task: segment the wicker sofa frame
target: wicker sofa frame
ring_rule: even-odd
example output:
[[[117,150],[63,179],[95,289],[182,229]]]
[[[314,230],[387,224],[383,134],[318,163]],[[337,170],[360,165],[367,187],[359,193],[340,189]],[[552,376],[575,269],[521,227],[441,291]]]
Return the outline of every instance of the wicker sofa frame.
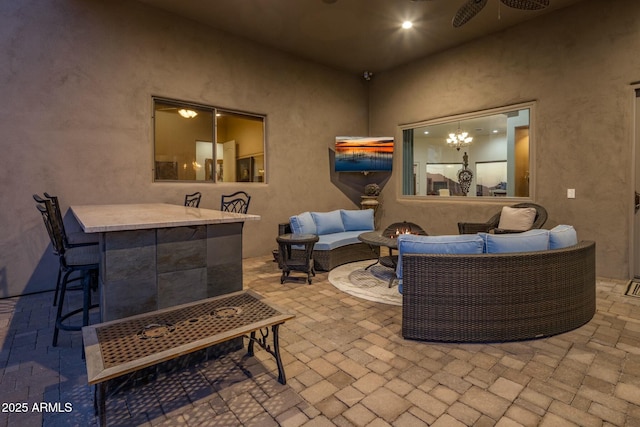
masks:
[[[338,266],[348,263],[366,260],[374,259],[379,257],[379,247],[371,247],[363,243],[355,243],[338,247],[331,250],[314,250],[312,255],[315,270],[320,271],[329,271]],[[280,223],[278,231],[279,235],[291,233],[292,231],[289,223]],[[304,250],[292,249],[291,254],[293,258],[304,257]]]
[[[532,339],[563,333],[581,326],[591,320],[595,312],[595,242],[585,241],[564,249],[522,253],[465,255],[403,254],[403,299],[402,330],[403,338],[443,342],[502,342]]]

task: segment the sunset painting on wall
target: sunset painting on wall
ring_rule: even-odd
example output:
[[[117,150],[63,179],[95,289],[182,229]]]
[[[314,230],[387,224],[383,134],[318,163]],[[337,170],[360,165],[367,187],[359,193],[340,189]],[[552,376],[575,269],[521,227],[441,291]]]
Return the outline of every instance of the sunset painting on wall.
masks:
[[[335,148],[335,172],[361,172],[384,171],[391,171],[393,159],[394,141],[394,137],[358,137],[343,136],[336,137]]]

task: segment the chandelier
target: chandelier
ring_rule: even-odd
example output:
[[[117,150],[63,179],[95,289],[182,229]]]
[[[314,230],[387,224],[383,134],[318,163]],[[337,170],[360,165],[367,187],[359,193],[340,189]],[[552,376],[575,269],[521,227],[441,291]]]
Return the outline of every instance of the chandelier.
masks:
[[[460,128],[460,124],[458,124],[458,130],[454,133],[449,133],[449,136],[446,141],[448,145],[454,148],[459,151],[461,147],[467,146],[472,142],[473,138],[469,136],[468,132],[462,131]]]
[[[199,114],[195,111],[190,109],[181,109],[177,112],[184,118],[193,118],[197,116]]]

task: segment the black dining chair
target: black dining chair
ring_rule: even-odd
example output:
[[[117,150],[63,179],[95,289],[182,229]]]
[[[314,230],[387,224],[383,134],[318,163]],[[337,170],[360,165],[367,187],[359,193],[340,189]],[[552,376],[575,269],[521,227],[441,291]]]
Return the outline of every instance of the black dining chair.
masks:
[[[241,213],[246,214],[247,212],[251,197],[245,191],[239,191],[229,195],[222,195],[221,200],[221,211]]]
[[[202,196],[200,192],[194,192],[196,193],[184,195],[186,196],[185,197],[184,205],[190,207],[199,207],[200,202],[201,200],[201,196]]]
[[[67,248],[78,247],[92,245],[98,245],[98,234],[93,234],[85,233],[81,231],[68,233],[65,228],[63,219],[57,195],[53,196],[44,191],[44,197],[51,202],[52,214],[55,220],[58,225],[64,247]],[[57,305],[62,273],[62,268],[59,268],[57,277],[53,303],[54,307]],[[45,199],[34,193],[33,198],[38,204],[45,205]],[[58,255],[56,251],[53,252]]]
[[[55,253],[59,260],[59,271],[63,273],[60,283],[60,293],[57,310],[52,345],[56,346],[60,330],[73,331],[78,331],[89,324],[89,310],[99,306],[91,303],[91,295],[92,289],[97,289],[97,284],[100,256],[98,245],[92,245],[72,247],[66,247],[52,202],[48,199],[40,199],[36,206],[41,214]],[[70,310],[63,314],[63,309],[66,292],[72,289],[81,289],[83,293],[83,302],[82,307]],[[70,325],[65,322],[68,318],[82,312],[82,325]],[[67,287],[69,283],[80,279],[81,285],[76,288]],[[73,273],[80,273],[80,277],[70,278]]]

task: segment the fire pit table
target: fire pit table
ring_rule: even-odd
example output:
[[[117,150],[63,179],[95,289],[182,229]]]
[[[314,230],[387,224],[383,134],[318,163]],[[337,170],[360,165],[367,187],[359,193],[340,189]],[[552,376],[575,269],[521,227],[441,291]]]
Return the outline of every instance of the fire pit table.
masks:
[[[428,235],[419,225],[409,222],[398,222],[390,225],[381,233],[377,231],[366,232],[359,235],[358,239],[369,246],[374,253],[379,253],[378,258],[375,262],[365,268],[366,270],[378,264],[396,271],[398,256],[393,254],[393,250],[397,248],[397,236],[404,234]],[[377,247],[384,247],[388,248],[388,255],[383,255],[381,251],[374,250]],[[395,276],[389,280],[389,287],[392,287]]]

